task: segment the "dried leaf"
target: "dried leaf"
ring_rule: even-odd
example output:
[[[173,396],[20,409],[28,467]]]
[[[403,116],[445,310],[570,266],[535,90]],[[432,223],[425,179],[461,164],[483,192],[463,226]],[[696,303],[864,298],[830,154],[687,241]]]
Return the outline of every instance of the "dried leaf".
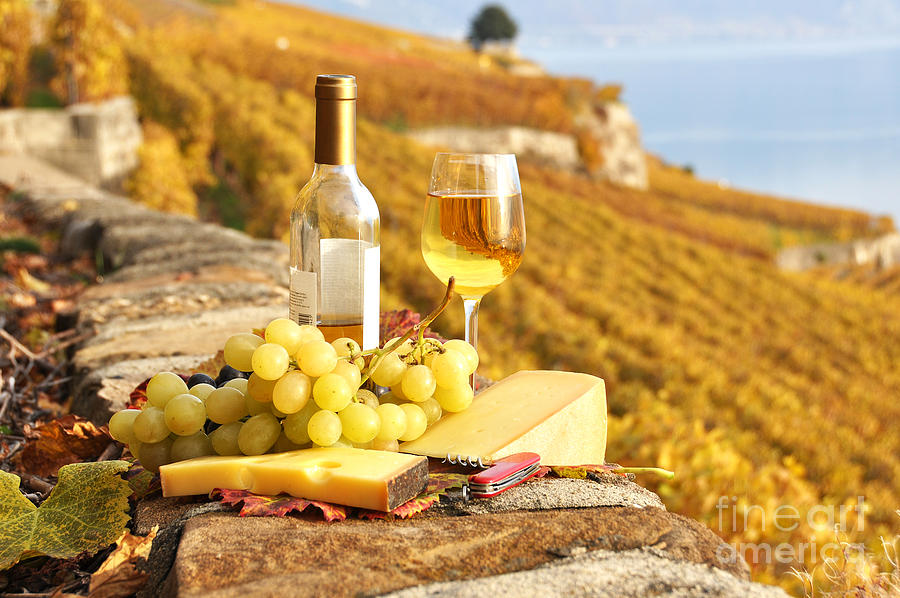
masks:
[[[19,457],[24,471],[43,477],[55,476],[60,466],[96,459],[112,441],[106,426],[99,428],[89,421],[76,415],[71,414],[35,427],[25,426],[26,443]]]
[[[214,499],[218,498],[223,503],[230,506],[236,506],[243,502],[239,515],[243,517],[248,516],[275,516],[282,517],[292,512],[301,512],[311,505],[321,510],[326,521],[343,520],[347,518],[347,507],[319,501],[312,501],[287,495],[271,496],[259,495],[243,490],[214,489],[210,496]]]
[[[444,494],[450,489],[462,487],[466,482],[468,478],[468,474],[450,473],[429,473],[427,486],[422,495],[434,494],[437,496]]]
[[[84,551],[96,551],[114,541],[122,533],[128,520],[130,486],[118,475],[129,468],[127,461],[109,461],[66,465],[59,470],[59,481],[47,499],[40,507],[36,507],[19,492],[20,480],[18,476],[0,471],[0,570],[6,569],[24,556],[43,554],[58,558],[70,558]]]
[[[113,551],[90,578],[89,598],[123,598],[131,595],[144,586],[148,577],[147,573],[139,570],[138,561],[146,561],[149,556],[153,541],[158,530],[158,526],[153,528],[147,536],[135,536],[125,531],[116,542],[116,547]]]
[[[224,357],[224,351],[220,349],[214,356],[200,364],[194,368],[194,373],[203,373],[209,375],[214,378],[218,375],[219,371],[226,365]]]
[[[21,288],[29,290],[40,294],[44,294],[48,293],[52,290],[52,286],[48,283],[38,279],[31,275],[26,268],[18,268],[16,275],[16,284]]]
[[[130,394],[128,403],[126,407],[130,409],[140,409],[147,401],[146,389],[150,379],[148,378],[132,390]]]
[[[586,479],[589,472],[596,473],[605,473],[614,474],[618,473],[619,466],[615,465],[582,465],[580,466],[552,466],[551,469],[556,476],[565,478]]]
[[[132,497],[139,500],[153,493],[161,490],[161,485],[159,476],[146,470],[136,461],[130,461],[132,464],[130,469],[124,476],[133,492]]]

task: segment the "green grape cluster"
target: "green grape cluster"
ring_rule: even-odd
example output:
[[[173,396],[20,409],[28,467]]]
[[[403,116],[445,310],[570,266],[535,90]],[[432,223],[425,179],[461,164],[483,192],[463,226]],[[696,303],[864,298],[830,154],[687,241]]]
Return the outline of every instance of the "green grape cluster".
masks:
[[[469,381],[479,362],[477,351],[463,340],[438,341],[426,338],[390,339],[383,348],[363,352],[354,340],[344,337],[329,343],[315,326],[298,324],[283,317],[268,323],[263,336],[247,333],[232,335],[224,345],[225,366],[216,379],[197,373],[187,380],[171,371],[154,375],[147,384],[147,402],[139,409],[126,409],[113,415],[108,425],[113,438],[124,443],[147,470],[156,472],[162,464],[209,455],[254,455],[313,447],[352,447],[393,451],[399,450],[399,443],[417,439],[446,413],[462,411],[470,405],[474,396]],[[388,388],[380,397],[366,386]]]

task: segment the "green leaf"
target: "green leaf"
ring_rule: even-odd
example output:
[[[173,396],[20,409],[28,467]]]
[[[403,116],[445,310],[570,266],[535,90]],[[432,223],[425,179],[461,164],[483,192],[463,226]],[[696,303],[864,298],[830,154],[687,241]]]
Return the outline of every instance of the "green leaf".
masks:
[[[65,465],[59,471],[59,481],[47,499],[40,507],[35,507],[19,490],[19,476],[0,471],[0,570],[6,569],[24,556],[45,555],[57,558],[69,558],[86,551],[94,552],[116,541],[129,519],[128,497],[132,492],[127,482],[118,475],[130,467],[126,461],[106,461]]]

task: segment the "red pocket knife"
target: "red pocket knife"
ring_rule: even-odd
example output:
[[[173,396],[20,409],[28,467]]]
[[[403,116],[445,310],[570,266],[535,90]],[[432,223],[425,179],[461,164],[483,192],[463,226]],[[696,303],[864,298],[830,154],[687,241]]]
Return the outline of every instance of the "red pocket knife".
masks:
[[[487,467],[484,471],[469,476],[467,484],[464,490],[464,497],[486,498],[496,496],[504,491],[521,483],[537,474],[540,468],[540,458],[538,454],[529,452],[523,452],[504,457],[486,465],[479,459],[477,460],[454,458],[449,455],[444,461],[466,465]]]

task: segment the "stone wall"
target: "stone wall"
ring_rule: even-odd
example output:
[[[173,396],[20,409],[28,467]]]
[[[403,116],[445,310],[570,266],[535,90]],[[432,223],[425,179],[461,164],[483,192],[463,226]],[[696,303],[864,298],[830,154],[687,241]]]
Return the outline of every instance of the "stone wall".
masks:
[[[900,264],[900,233],[892,233],[873,239],[860,239],[844,243],[828,243],[797,247],[793,247],[780,251],[776,257],[776,264],[783,269],[793,271],[802,271],[825,265],[873,265],[880,269],[889,268]]]
[[[453,151],[484,153],[513,153],[522,159],[531,160],[551,167],[574,171],[583,171],[585,167],[579,153],[575,136],[519,126],[487,128],[444,126],[409,131],[408,136],[424,144]],[[644,190],[648,187],[648,175],[645,155],[641,145],[638,125],[626,105],[609,101],[579,114],[575,122],[596,140],[602,157],[602,164],[587,174],[627,187]]]
[[[408,136],[426,145],[450,149],[454,151],[480,153],[512,153],[522,158],[533,160],[557,168],[573,170],[579,167],[581,163],[575,139],[572,135],[550,132],[524,127],[475,128],[448,126],[422,129],[411,131]]]
[[[0,111],[0,153],[27,154],[37,157],[66,171],[93,185],[116,186],[137,164],[137,150],[143,140],[133,98],[119,97],[104,102],[79,104],[63,109],[12,109]]]

